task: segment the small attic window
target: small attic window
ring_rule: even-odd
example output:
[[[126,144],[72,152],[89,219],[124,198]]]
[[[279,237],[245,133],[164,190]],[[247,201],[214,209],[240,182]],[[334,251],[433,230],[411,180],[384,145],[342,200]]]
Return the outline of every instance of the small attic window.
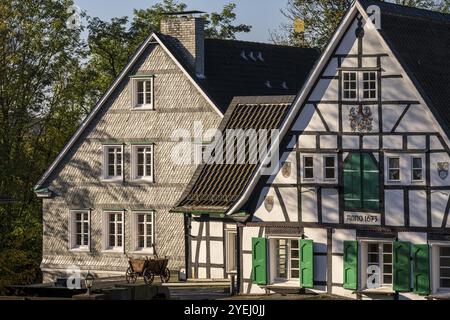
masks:
[[[131,91],[132,96],[131,98],[132,104],[132,108],[137,110],[146,109],[153,109],[154,105],[154,76],[151,74],[137,74],[131,77],[132,90]]]

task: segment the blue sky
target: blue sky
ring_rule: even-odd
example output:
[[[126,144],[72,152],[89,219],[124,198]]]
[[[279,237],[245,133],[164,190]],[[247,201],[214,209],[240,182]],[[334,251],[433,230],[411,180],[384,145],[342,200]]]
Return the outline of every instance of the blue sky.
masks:
[[[280,8],[284,8],[288,0],[181,0],[188,5],[188,10],[199,10],[207,12],[220,12],[222,7],[229,2],[234,2],[237,6],[235,11],[237,15],[237,22],[252,25],[252,31],[247,34],[237,34],[238,39],[245,40],[263,42],[269,42],[269,30],[274,29],[281,23],[286,20],[280,12]],[[160,1],[156,0],[74,0],[75,4],[87,12],[88,15],[100,17],[103,20],[126,15],[131,16],[134,8],[140,9],[148,7]]]

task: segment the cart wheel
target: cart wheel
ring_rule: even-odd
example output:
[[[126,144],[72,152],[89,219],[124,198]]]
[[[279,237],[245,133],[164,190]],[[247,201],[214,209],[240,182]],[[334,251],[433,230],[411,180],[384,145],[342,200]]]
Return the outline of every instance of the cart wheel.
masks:
[[[147,285],[151,285],[153,283],[154,279],[154,275],[152,271],[147,269],[145,269],[143,273],[143,276],[144,280]]]
[[[160,278],[161,276],[161,280],[164,284],[165,283],[169,282],[170,278],[170,270],[167,268],[165,268],[161,273]]]
[[[129,267],[126,272],[126,281],[129,283],[133,284],[135,283],[137,279],[137,275],[132,271],[131,267]]]

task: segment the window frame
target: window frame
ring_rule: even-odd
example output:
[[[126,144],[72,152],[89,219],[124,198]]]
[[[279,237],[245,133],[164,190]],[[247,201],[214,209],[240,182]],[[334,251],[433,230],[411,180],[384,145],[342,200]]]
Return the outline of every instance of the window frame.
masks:
[[[387,181],[392,182],[401,182],[401,157],[399,156],[387,156]],[[391,170],[398,170],[398,174],[399,178],[397,179],[391,179],[391,175],[390,174]],[[390,165],[390,160],[393,159],[398,159],[398,167],[396,168],[392,168]]]
[[[132,109],[137,110],[154,110],[154,76],[149,76],[147,77],[136,77],[132,78]],[[143,82],[144,86],[144,92],[143,90],[144,99],[144,103],[139,105],[138,100],[138,84],[139,82]],[[145,82],[150,81],[150,103],[147,103],[146,98],[146,92],[147,87]]]
[[[91,209],[74,209],[69,211],[70,216],[69,219],[69,250],[72,251],[90,252],[91,250]],[[76,242],[76,224],[77,222],[76,215],[80,213],[83,214],[87,214],[87,218],[88,228],[87,226],[88,244],[86,245],[78,245]],[[82,236],[86,235],[85,234],[82,225]]]
[[[132,144],[131,147],[131,179],[134,181],[141,181],[154,182],[154,144]],[[138,148],[150,148],[150,161],[151,171],[150,175],[142,176],[138,176]],[[144,171],[146,174],[146,166],[145,162],[146,158],[146,153],[144,150]]]
[[[361,100],[366,101],[373,101],[378,99],[378,90],[377,86],[378,86],[377,72],[375,71],[360,71],[362,76],[360,82],[359,86],[360,85],[362,89],[362,93]],[[372,72],[375,76],[374,80],[371,80],[369,75],[369,80],[364,80],[364,75],[367,74],[372,74]],[[372,91],[376,92],[375,93],[375,97],[371,97],[365,98],[364,96],[365,92],[369,92],[369,96]],[[372,82],[376,83],[375,84],[375,88],[373,89],[370,88],[370,83]],[[369,89],[365,89],[364,86],[365,82],[369,83]]]
[[[300,283],[300,239],[295,237],[274,237],[269,239],[273,242],[273,246],[274,254],[271,255],[271,259],[273,259],[274,267],[273,281],[277,282],[291,282]],[[285,240],[287,243],[286,248],[287,246],[287,254],[286,261],[288,262],[286,268],[286,273],[287,277],[283,278],[278,276],[279,261],[278,256],[278,247],[277,245],[279,240]],[[292,257],[292,241],[297,241],[297,246],[296,250],[298,251],[298,256],[294,259]],[[292,269],[297,270],[298,272],[298,277],[296,278],[292,277],[291,274]],[[297,260],[298,262],[298,268],[292,268],[292,260]]]
[[[103,151],[102,160],[102,180],[105,181],[123,181],[124,173],[124,148],[123,144],[106,144],[102,146],[102,153]],[[109,158],[109,149],[113,149],[111,148],[120,148],[121,152],[121,165],[120,163],[121,171],[121,175],[111,176],[108,175]],[[116,162],[115,161],[114,166],[116,166]],[[115,167],[115,171],[118,169]]]
[[[155,243],[155,214],[154,210],[137,210],[132,212],[132,236],[133,234],[132,241],[133,245],[132,246],[133,253],[140,254],[154,254],[154,250],[153,246]],[[138,232],[139,228],[139,215],[150,215],[151,217],[152,234],[151,235],[151,245],[146,247],[139,247],[139,238],[140,236]],[[144,221],[144,237],[148,237],[147,232],[146,226],[148,223],[148,221]]]
[[[230,263],[230,257],[235,254],[238,247],[237,238],[237,230],[235,229],[226,229],[225,232],[226,238],[225,238],[226,258],[226,269],[227,273],[237,273],[237,258],[235,255],[233,258],[235,266],[235,268],[231,268]],[[229,237],[234,234],[235,240],[236,240],[234,244],[235,246],[234,250],[231,250],[230,246],[230,242]]]
[[[446,245],[442,245],[438,247],[438,255],[437,259],[438,259],[437,271],[437,275],[438,279],[437,278],[438,289],[441,291],[450,291],[450,286],[446,287],[444,287],[441,285],[441,281],[443,278],[447,280],[450,280],[450,277],[443,277],[441,274],[441,269],[445,268],[446,269],[450,269],[450,266],[444,266],[444,268],[441,264],[441,259],[444,257],[445,259],[449,259],[450,257],[450,256],[443,256],[441,254],[441,249],[444,248],[449,248],[450,250],[450,245],[444,246]]]
[[[359,72],[357,71],[342,71],[342,100],[349,101],[357,101],[359,98],[359,89],[358,91],[359,85]],[[345,89],[345,83],[348,83],[346,82],[350,83],[355,82],[355,89]],[[351,92],[355,91],[355,97],[353,98],[346,98],[345,96],[345,92],[347,91]],[[355,80],[345,80],[345,75],[349,74],[347,75],[354,74],[355,74]]]
[[[322,159],[323,163],[323,180],[326,181],[336,181],[337,177],[337,157],[335,154],[331,155],[329,154],[325,154],[327,155],[323,155]],[[332,167],[327,167],[326,164],[326,158],[333,158],[334,164],[334,166]],[[332,178],[327,178],[326,174],[326,170],[333,168],[333,172],[334,177]]]
[[[106,210],[103,212],[104,216],[104,225],[103,229],[104,239],[104,250],[102,251],[109,252],[114,252],[121,253],[125,252],[125,210]],[[120,214],[122,218],[121,222],[122,226],[122,231],[120,235],[122,236],[122,246],[110,246],[109,238],[110,236],[109,226],[110,224],[110,214]],[[115,233],[116,239],[119,234],[119,233]],[[115,226],[115,232],[116,232],[117,228],[117,226]]]
[[[305,181],[311,182],[316,180],[315,171],[315,156],[313,155],[309,155],[305,154],[307,155],[302,155],[302,180]],[[305,158],[311,158],[312,160],[312,166],[309,166],[307,167],[305,163]],[[307,168],[310,168],[312,169],[312,177],[306,177],[306,175],[305,173]]]
[[[410,163],[411,173],[410,171],[411,177],[411,182],[423,182],[424,180],[424,157],[421,155],[411,155],[410,159]],[[421,171],[421,179],[414,179],[414,170],[418,170],[420,169]],[[421,161],[421,168],[415,168],[414,165],[414,159],[420,159]]]
[[[341,84],[342,98],[343,101],[377,101],[379,97],[378,96],[378,72],[375,70],[347,70],[343,69],[342,74]],[[367,91],[375,91],[375,98],[365,98],[363,94]],[[371,83],[372,81],[376,84],[374,89],[370,89],[370,84],[368,90],[364,89],[364,83],[366,82]],[[350,90],[355,92],[355,98],[345,98],[345,92]],[[345,83],[349,83],[356,82],[356,89],[345,89]],[[364,74],[369,74],[372,73],[376,76],[374,80],[364,80]],[[345,80],[345,74],[352,74],[356,74],[356,80]]]
[[[362,280],[361,286],[365,289],[367,289],[367,277],[368,279],[367,269],[369,266],[369,245],[374,244],[378,245],[378,262],[377,264],[380,268],[380,287],[374,290],[385,288],[393,290],[393,275],[394,271],[393,266],[393,249],[394,241],[391,239],[371,239],[369,240],[362,240],[361,243],[363,247],[363,256],[362,254],[363,261],[361,270]],[[384,263],[384,255],[386,254],[383,247],[386,243],[391,245],[391,253],[387,253],[391,255],[391,263]],[[384,277],[386,275],[391,276],[391,283],[384,283]],[[385,265],[391,265],[391,272],[384,272]],[[372,262],[371,265],[375,265]],[[365,271],[363,267],[366,267]]]

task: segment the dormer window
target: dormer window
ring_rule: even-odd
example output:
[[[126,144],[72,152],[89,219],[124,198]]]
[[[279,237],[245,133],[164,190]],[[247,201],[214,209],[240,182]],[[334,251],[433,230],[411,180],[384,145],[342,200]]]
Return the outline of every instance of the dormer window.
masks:
[[[153,109],[154,92],[153,83],[153,76],[147,76],[145,77],[137,76],[132,78],[132,105],[134,109]]]

